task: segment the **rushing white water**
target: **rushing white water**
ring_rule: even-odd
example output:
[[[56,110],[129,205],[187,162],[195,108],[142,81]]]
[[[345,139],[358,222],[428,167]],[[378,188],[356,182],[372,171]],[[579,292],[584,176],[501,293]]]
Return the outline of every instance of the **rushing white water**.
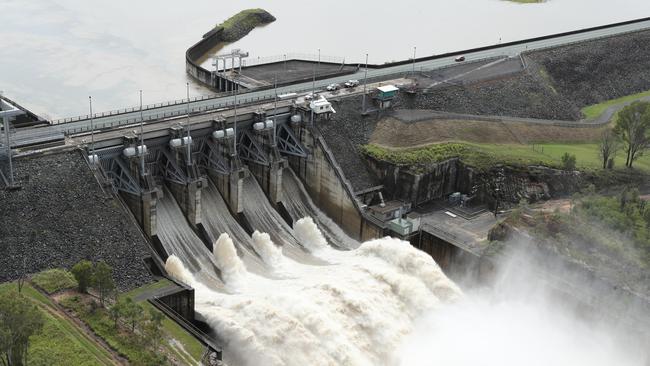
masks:
[[[408,243],[386,238],[364,244],[357,250],[342,252],[329,248],[312,220],[307,218],[296,223],[296,237],[310,252],[331,263],[327,265],[305,265],[283,258],[292,264],[285,269],[292,275],[279,279],[270,279],[251,275],[239,277],[236,281],[239,291],[227,294],[217,293],[179,266],[179,260],[172,256],[168,261],[168,274],[196,289],[196,309],[200,317],[210,325],[224,342],[227,361],[234,365],[362,365],[398,364],[394,352],[404,337],[412,331],[415,320],[426,311],[438,308],[442,303],[457,299],[460,295],[458,288],[447,278],[429,256],[411,247]],[[231,265],[235,251],[229,240],[223,238],[223,253],[228,259],[216,261],[223,273],[229,268],[243,269],[238,265]],[[269,258],[283,255],[266,234],[255,233],[252,242],[271,246]],[[396,252],[400,253],[399,258],[390,262],[384,259]],[[221,254],[221,241],[214,249]],[[441,283],[447,283],[443,291]],[[234,283],[225,279],[227,285]]]
[[[350,237],[330,218],[320,210],[311,198],[305,189],[302,183],[291,168],[287,168],[283,170],[282,189],[282,201],[290,215],[295,221],[304,217],[310,217],[315,221],[329,243],[337,247],[349,249],[358,247],[360,243]]]

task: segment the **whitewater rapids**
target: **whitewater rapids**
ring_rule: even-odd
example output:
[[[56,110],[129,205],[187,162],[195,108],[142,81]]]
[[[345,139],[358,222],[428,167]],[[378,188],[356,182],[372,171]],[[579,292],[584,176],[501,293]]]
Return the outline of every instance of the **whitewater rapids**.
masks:
[[[416,320],[425,313],[463,297],[458,287],[446,277],[430,256],[414,248],[407,242],[390,238],[372,240],[351,251],[341,251],[331,248],[311,218],[297,220],[294,226],[294,233],[303,249],[326,265],[312,265],[296,262],[284,256],[281,247],[272,242],[268,234],[255,232],[252,239],[256,251],[271,271],[283,273],[282,278],[272,279],[247,272],[245,265],[237,255],[232,239],[225,233],[215,243],[213,254],[228,293],[215,292],[203,277],[196,277],[174,254],[167,259],[166,269],[171,276],[195,289],[195,303],[197,315],[212,327],[224,343],[224,359],[231,365],[394,365],[401,363],[394,353],[405,337],[414,330]]]

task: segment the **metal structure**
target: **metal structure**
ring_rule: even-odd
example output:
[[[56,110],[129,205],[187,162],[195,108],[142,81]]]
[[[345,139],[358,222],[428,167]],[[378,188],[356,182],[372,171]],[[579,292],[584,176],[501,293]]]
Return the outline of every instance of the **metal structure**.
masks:
[[[277,138],[277,148],[279,152],[284,154],[306,158],[308,154],[307,149],[302,146],[290,127],[289,127],[285,123],[278,125]]]
[[[14,179],[11,144],[11,140],[10,136],[11,132],[11,125],[9,121],[19,115],[25,114],[25,112],[12,105],[3,99],[0,99],[0,117],[3,121],[4,135],[5,139],[4,148],[0,148],[0,155],[6,155],[6,159],[8,163],[8,167],[6,177],[0,168],[0,175],[3,179],[7,187],[11,189],[16,187]]]

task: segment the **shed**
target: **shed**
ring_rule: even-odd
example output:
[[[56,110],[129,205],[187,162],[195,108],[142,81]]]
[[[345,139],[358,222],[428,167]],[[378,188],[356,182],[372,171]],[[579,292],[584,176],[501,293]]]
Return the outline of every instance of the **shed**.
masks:
[[[377,88],[378,92],[377,94],[377,98],[381,100],[388,100],[393,98],[396,96],[399,89],[393,85],[384,85],[386,86],[381,86]]]

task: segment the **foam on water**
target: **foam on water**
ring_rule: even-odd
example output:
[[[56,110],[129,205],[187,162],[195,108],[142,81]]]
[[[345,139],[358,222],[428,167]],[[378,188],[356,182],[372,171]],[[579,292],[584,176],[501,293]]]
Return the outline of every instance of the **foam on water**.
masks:
[[[222,278],[226,284],[231,287],[237,287],[241,282],[246,274],[246,269],[244,264],[237,254],[237,251],[230,236],[226,233],[222,233],[214,244],[213,249],[213,254],[215,258],[217,267],[220,269]]]
[[[197,281],[186,271],[178,269],[179,261],[175,259],[168,260],[169,274],[195,288],[196,311],[224,341],[226,360],[233,365],[359,365],[398,364],[394,353],[406,335],[413,331],[414,321],[424,313],[438,308],[441,303],[461,296],[458,288],[446,278],[434,262],[420,259],[420,252],[405,243],[388,238],[364,244],[360,249],[348,252],[338,252],[330,248],[312,220],[306,219],[296,223],[295,234],[302,246],[315,253],[324,253],[335,260],[332,264],[318,265],[293,264],[291,277],[278,279],[258,278],[248,281],[234,294],[217,293]],[[256,252],[271,266],[286,261],[280,248],[271,241],[268,234],[256,232],[252,235]],[[397,253],[400,259],[386,261],[392,253]],[[231,263],[231,257],[225,261],[218,259],[217,263]],[[234,253],[226,249],[223,255],[230,256]],[[229,241],[224,239],[224,248],[229,248]],[[448,288],[443,291],[445,282]]]
[[[252,235],[254,249],[264,262],[266,264],[273,269],[279,269],[283,267],[284,259],[282,252],[282,247],[277,246],[271,239],[269,234],[260,232],[255,230]]]

